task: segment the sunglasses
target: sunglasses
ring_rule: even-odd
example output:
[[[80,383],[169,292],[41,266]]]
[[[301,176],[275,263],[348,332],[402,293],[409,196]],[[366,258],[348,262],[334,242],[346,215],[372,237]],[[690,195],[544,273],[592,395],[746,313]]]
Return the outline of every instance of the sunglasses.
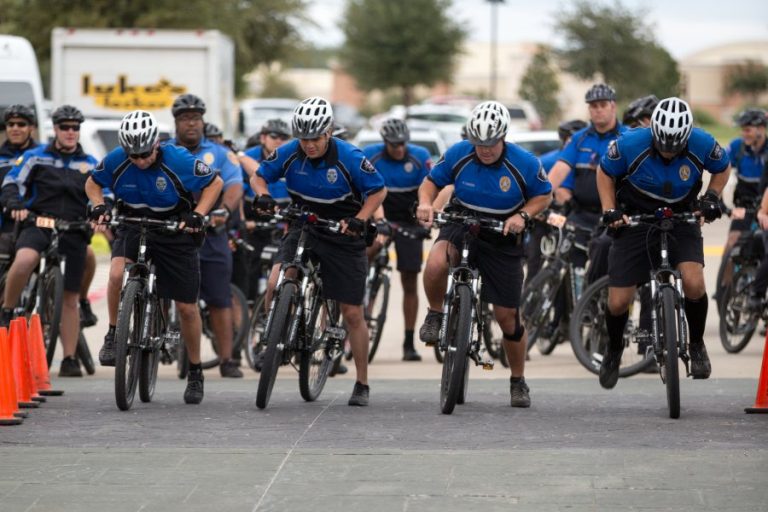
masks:
[[[60,131],[72,131],[79,132],[80,130],[80,125],[78,124],[59,124],[58,127]]]
[[[386,144],[392,147],[396,148],[403,147],[405,146],[405,142],[387,142]]]
[[[274,132],[271,132],[267,134],[270,138],[274,139],[287,140],[289,137],[286,135]]]
[[[139,154],[130,154],[128,158],[136,160],[142,159],[146,159],[148,158],[152,155],[153,151],[154,150],[150,150]]]
[[[29,126],[29,123],[24,121],[10,121],[6,123],[7,128],[8,127],[17,127],[24,128]]]

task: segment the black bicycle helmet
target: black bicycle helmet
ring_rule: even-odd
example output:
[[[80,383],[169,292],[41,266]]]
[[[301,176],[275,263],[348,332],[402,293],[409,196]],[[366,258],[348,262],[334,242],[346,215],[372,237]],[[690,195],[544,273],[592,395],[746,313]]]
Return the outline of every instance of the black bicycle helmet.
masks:
[[[632,124],[639,121],[644,118],[650,118],[659,100],[655,95],[649,95],[633,100],[628,106],[623,115],[622,124]]]
[[[558,134],[561,141],[563,143],[575,133],[580,130],[586,127],[587,123],[579,119],[572,119],[574,120],[565,121],[558,125]]]
[[[616,101],[616,93],[613,88],[605,84],[594,84],[587,92],[585,95],[585,101],[588,103],[599,101]]]
[[[223,133],[220,128],[216,125],[212,123],[205,123],[204,128],[204,136],[207,138],[219,137],[223,137]]]
[[[408,142],[410,139],[410,133],[408,127],[404,121],[396,118],[392,118],[385,120],[380,129],[380,133],[385,142],[388,142],[393,144],[404,143]]]
[[[26,119],[29,123],[33,125],[37,125],[36,115],[33,109],[27,106],[19,104],[15,104],[6,108],[4,112],[4,122],[8,122],[11,118],[21,118]]]
[[[62,105],[52,112],[52,121],[54,125],[60,124],[61,122],[68,121],[74,121],[80,123],[84,122],[84,117],[81,111],[75,107],[70,105]]]
[[[768,123],[768,119],[765,111],[761,109],[751,108],[739,113],[736,119],[736,123],[741,127],[748,126],[766,126]]]
[[[195,95],[191,94],[183,94],[176,98],[172,106],[172,114],[174,118],[183,113],[190,112],[205,114],[206,110],[206,106],[202,99]]]
[[[261,134],[275,133],[276,134],[281,135],[287,138],[291,138],[291,131],[288,123],[281,119],[269,119],[262,127]]]

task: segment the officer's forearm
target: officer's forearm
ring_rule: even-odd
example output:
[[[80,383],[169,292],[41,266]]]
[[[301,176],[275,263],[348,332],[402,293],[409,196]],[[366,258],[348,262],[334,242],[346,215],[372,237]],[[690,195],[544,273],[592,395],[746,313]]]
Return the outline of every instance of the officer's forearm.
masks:
[[[716,174],[711,174],[710,180],[708,185],[707,190],[712,190],[716,192],[720,197],[724,188],[727,183],[730,173],[730,167],[723,172]]]
[[[552,200],[552,194],[550,193],[545,195],[536,196],[528,200],[522,208],[531,218],[537,215],[547,208],[550,204]]]
[[[438,187],[429,179],[424,179],[418,190],[419,204],[432,204],[436,197],[438,193]]]
[[[243,189],[242,185],[238,184],[234,184],[227,187],[224,191],[222,201],[224,205],[230,212],[234,212],[238,209],[243,193]]]
[[[250,181],[252,188],[257,196],[262,195],[268,194],[268,188],[266,180],[258,175],[254,174]]]
[[[365,220],[369,219],[381,205],[387,193],[386,188],[383,188],[372,194],[368,195],[362,207],[355,217]]]
[[[556,190],[560,187],[562,183],[571,171],[571,167],[566,163],[562,161],[558,161],[552,168],[550,172],[548,177],[553,189]]]
[[[94,205],[99,205],[105,203],[102,187],[93,181],[93,179],[89,177],[86,182],[85,187],[85,191],[88,198],[90,202]]]
[[[603,172],[603,170],[598,165],[597,172],[597,186],[603,212],[616,208],[615,188],[615,184],[612,177]]]
[[[208,186],[203,189],[199,200],[194,210],[201,215],[207,215],[215,203],[219,196],[223,187],[223,180],[217,176]]]
[[[246,155],[244,155],[239,157],[239,161],[243,169],[249,177],[251,180],[259,168],[260,164],[254,159]]]

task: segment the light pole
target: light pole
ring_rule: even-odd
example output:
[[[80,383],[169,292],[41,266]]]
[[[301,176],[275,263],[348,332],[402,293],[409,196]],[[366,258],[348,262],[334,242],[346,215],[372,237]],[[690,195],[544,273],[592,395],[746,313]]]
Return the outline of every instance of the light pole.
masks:
[[[496,100],[497,98],[497,29],[498,23],[497,8],[498,4],[503,3],[505,0],[487,0],[491,5],[491,64],[490,77],[489,94],[491,99]]]

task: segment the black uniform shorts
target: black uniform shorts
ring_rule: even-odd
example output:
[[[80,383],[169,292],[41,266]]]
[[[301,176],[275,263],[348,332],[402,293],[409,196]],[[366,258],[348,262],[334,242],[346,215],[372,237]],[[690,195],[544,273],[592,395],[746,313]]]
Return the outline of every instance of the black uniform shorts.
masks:
[[[72,232],[60,234],[58,253],[65,257],[64,290],[77,293],[80,289],[84,273],[87,247],[90,241],[90,233]],[[29,248],[41,253],[47,249],[51,241],[52,232],[47,229],[42,229],[35,226],[30,226],[22,229],[16,242],[16,250],[23,248]]]
[[[423,239],[410,236],[405,236],[401,231],[396,230],[393,238],[393,242],[395,247],[397,263],[397,270],[401,272],[407,272],[420,273],[423,261]],[[418,230],[418,226],[406,224],[401,224],[404,230],[413,231]]]

